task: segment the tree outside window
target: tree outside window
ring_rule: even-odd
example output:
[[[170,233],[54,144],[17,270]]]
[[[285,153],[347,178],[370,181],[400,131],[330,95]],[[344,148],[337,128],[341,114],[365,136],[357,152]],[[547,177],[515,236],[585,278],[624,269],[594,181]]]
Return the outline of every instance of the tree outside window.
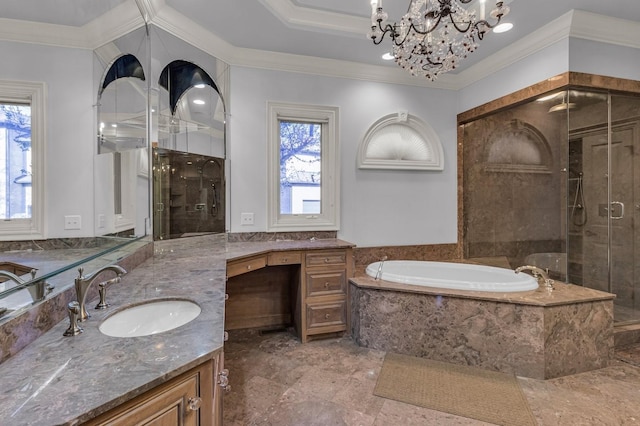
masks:
[[[304,122],[280,121],[280,214],[321,214],[321,124]]]
[[[326,231],[339,229],[340,171],[339,150],[339,111],[338,107],[281,103],[268,101],[268,105],[267,212],[267,231]]]
[[[31,219],[32,202],[31,197],[32,172],[31,167],[31,107],[27,105],[4,102],[0,102],[0,219]]]

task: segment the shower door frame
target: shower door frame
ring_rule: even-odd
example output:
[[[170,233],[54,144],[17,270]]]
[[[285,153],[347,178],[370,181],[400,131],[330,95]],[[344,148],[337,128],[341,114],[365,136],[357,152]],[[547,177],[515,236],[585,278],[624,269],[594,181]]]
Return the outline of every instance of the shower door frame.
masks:
[[[612,115],[612,96],[628,96],[632,94],[614,94],[607,92],[607,122],[598,125],[569,130],[568,140],[580,139],[582,144],[584,182],[587,193],[585,204],[591,204],[587,211],[592,223],[596,217],[606,215],[606,270],[606,286],[598,285],[598,278],[590,282],[588,276],[597,274],[598,265],[584,260],[584,256],[593,256],[597,251],[598,243],[586,242],[590,234],[597,237],[598,232],[586,227],[582,242],[583,267],[590,263],[590,269],[584,271],[581,285],[621,296],[617,300],[623,302],[617,304],[621,309],[628,308],[635,312],[630,320],[616,320],[616,324],[621,325],[640,322],[640,315],[635,300],[640,294],[636,281],[640,279],[640,267],[636,265],[635,257],[640,244],[639,232],[635,228],[640,208],[640,182],[635,157],[640,151],[640,114],[614,121]],[[596,197],[591,197],[595,192],[589,190],[589,183],[598,179],[588,174],[593,170],[585,170],[589,163],[587,159],[590,144],[584,138],[606,135],[606,158],[606,203]],[[629,182],[620,181],[617,171],[621,161],[631,161],[629,172]],[[567,271],[569,271],[570,246],[568,233],[567,236]],[[567,197],[567,232],[570,226],[569,206],[571,202]],[[614,150],[622,150],[626,148],[630,149],[628,155],[615,153]],[[598,260],[597,253],[591,260]],[[571,182],[567,181],[567,189]],[[566,281],[571,281],[569,275]],[[588,91],[591,89],[578,89]]]

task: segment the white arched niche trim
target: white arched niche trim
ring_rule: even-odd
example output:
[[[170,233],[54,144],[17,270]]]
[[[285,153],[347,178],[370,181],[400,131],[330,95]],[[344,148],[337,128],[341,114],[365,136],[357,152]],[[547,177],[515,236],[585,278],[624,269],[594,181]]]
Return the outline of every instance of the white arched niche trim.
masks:
[[[443,170],[444,155],[442,145],[438,136],[429,124],[406,112],[400,112],[385,116],[376,121],[367,131],[359,147],[357,157],[357,167],[361,169],[389,169],[412,170]]]

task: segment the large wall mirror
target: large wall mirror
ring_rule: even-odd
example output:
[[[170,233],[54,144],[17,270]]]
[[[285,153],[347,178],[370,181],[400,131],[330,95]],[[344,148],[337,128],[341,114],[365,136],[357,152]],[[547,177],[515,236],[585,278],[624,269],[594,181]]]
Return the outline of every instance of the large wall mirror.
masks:
[[[78,267],[83,266],[88,272],[115,261],[147,243],[146,237],[152,228],[150,218],[150,180],[148,123],[148,84],[144,69],[150,58],[147,28],[143,26],[94,50],[92,70],[78,77],[80,81],[91,81],[95,109],[94,138],[87,134],[85,140],[95,146],[93,158],[94,194],[77,194],[88,204],[94,206],[93,235],[81,238],[59,239],[54,238],[40,241],[14,242],[9,251],[4,252],[0,268],[0,321],[8,320],[37,304],[73,286]],[[34,244],[33,249],[26,244]]]
[[[97,93],[96,154],[94,158],[95,212],[95,234],[122,237],[139,237],[147,235],[149,227],[149,154],[148,147],[149,121],[148,109],[149,101],[148,65],[150,58],[148,33],[146,25],[95,50],[94,76]]]
[[[185,237],[207,233],[225,232],[228,228],[228,189],[226,183],[225,99],[229,97],[229,65],[153,25],[143,25],[94,50],[92,75],[81,76],[92,81],[95,117],[93,138],[88,134],[85,142],[93,145],[94,196],[85,201],[94,205],[94,236],[69,243],[70,249],[54,251],[58,257],[55,261],[47,257],[53,250],[24,251],[5,257],[0,269],[20,278],[20,285],[0,277],[0,322],[10,318],[37,303],[72,286],[79,265],[89,271],[116,261],[125,254],[147,243],[152,235],[156,239]],[[36,266],[35,277],[31,276],[34,262],[47,267]]]
[[[152,62],[163,66],[152,69],[152,112],[153,236],[155,240],[186,237],[211,233],[224,233],[227,228],[227,187],[226,182],[225,93],[228,89],[228,65],[203,51],[152,25],[149,31],[152,49]]]

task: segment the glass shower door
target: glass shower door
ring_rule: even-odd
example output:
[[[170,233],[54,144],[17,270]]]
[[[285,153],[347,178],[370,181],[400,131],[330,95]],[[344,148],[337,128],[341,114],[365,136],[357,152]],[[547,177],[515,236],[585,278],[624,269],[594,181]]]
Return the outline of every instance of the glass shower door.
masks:
[[[640,219],[640,177],[638,155],[640,155],[640,98],[630,96],[612,95],[610,103],[611,116],[610,159],[610,204],[609,208],[611,256],[610,263],[610,291],[617,295],[614,305],[614,318],[617,323],[636,322],[640,320],[640,268],[638,260],[640,249],[636,222]]]
[[[615,294],[614,309],[614,319],[616,323],[640,322],[640,263],[637,258],[640,252],[639,232],[635,223],[640,219],[640,163],[640,98],[636,97],[583,91],[570,91],[569,99],[577,105],[569,114],[570,141],[569,146],[569,172],[567,196],[567,215],[569,272],[568,281]]]

